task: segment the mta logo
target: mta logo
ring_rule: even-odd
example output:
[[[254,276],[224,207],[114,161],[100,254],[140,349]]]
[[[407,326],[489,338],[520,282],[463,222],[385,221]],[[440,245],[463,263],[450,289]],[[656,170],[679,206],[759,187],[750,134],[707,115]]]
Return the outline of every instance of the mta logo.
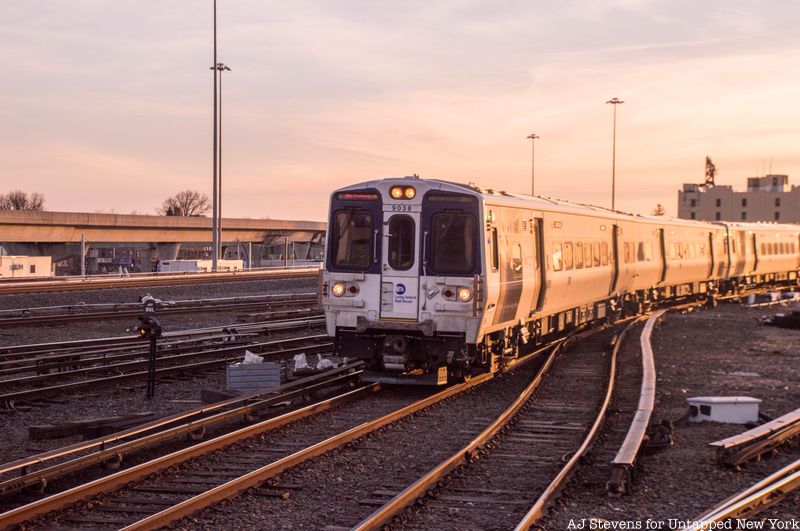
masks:
[[[404,284],[400,283],[398,283],[395,288],[396,294],[401,295],[402,295],[406,292],[406,288]]]

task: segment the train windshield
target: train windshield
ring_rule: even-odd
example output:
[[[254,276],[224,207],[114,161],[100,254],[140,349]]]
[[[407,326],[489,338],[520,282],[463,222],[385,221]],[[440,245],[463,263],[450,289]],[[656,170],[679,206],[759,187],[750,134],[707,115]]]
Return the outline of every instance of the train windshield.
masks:
[[[437,274],[469,274],[474,271],[475,261],[476,227],[476,219],[474,215],[466,213],[439,212],[432,216],[432,256],[430,269]]]
[[[355,209],[337,211],[334,218],[334,226],[331,233],[333,248],[333,266],[349,269],[367,269],[371,266],[373,247],[373,220],[372,213],[366,210]]]

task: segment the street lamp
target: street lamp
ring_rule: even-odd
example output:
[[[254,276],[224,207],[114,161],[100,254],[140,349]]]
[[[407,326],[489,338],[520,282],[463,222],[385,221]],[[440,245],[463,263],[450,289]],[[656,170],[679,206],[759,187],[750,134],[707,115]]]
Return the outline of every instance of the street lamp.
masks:
[[[217,158],[217,196],[216,200],[217,220],[215,234],[220,257],[221,257],[222,239],[222,157],[223,150],[222,145],[222,136],[223,121],[222,123],[223,107],[222,77],[223,71],[231,71],[231,68],[223,63],[216,63],[216,68],[212,66],[210,69],[215,70],[219,72],[218,89],[218,128],[216,132],[217,138],[218,153]]]
[[[531,140],[532,149],[531,176],[531,195],[534,195],[535,175],[534,165],[535,159],[535,140],[541,138],[534,133],[529,134],[526,138]]]
[[[218,126],[217,122],[218,116],[218,112],[217,107],[218,103],[217,63],[217,0],[213,0],[213,60],[211,69],[213,72],[213,139],[212,143],[213,147],[213,166],[212,173],[213,177],[212,198],[212,271],[217,272],[218,250],[218,230],[217,226],[218,212],[217,200],[218,196],[217,188],[218,184],[217,172],[218,170]]]
[[[605,103],[613,105],[613,122],[612,145],[612,196],[611,209],[615,211],[615,153],[616,131],[616,109],[618,104],[621,104],[625,102],[615,97]]]

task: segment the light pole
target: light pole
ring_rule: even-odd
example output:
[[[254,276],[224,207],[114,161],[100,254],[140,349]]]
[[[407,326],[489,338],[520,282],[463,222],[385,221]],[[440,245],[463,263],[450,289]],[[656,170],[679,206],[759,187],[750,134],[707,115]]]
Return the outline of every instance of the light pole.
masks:
[[[222,136],[223,124],[222,120],[223,110],[223,106],[222,75],[224,71],[231,71],[231,68],[223,63],[216,63],[216,67],[209,67],[219,72],[218,89],[218,117],[217,144],[218,148],[217,163],[217,211],[216,236],[216,240],[219,250],[219,256],[223,259],[222,252],[222,166],[223,168],[222,159],[223,149]]]
[[[529,134],[526,138],[531,140],[532,149],[531,170],[531,195],[534,195],[535,179],[535,165],[534,167],[535,159],[535,140],[541,138],[534,133]]]
[[[612,194],[611,209],[615,211],[615,154],[616,132],[616,109],[618,104],[621,104],[625,102],[615,97],[605,103],[613,105],[613,122],[612,145]]]
[[[212,271],[217,272],[218,251],[219,247],[218,242],[218,229],[217,225],[218,213],[218,177],[217,173],[218,169],[218,120],[217,69],[217,0],[213,0],[213,60],[211,70],[213,70],[213,166],[212,172],[213,176],[212,199]]]

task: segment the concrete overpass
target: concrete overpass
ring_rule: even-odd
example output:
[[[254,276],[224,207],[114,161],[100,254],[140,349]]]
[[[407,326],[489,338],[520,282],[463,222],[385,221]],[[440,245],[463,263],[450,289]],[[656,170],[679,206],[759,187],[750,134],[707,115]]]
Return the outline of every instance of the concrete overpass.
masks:
[[[144,250],[146,255],[163,259],[176,259],[181,246],[210,247],[211,237],[211,217],[192,217],[54,212],[0,211],[0,243],[8,254],[27,255],[50,255],[56,260],[81,255],[81,241],[85,241],[88,248],[135,248]],[[253,247],[254,257],[282,249],[286,240],[294,243],[295,258],[313,258],[321,251],[326,223],[321,222],[263,219],[224,218],[221,223],[223,247],[233,247],[239,242]]]

